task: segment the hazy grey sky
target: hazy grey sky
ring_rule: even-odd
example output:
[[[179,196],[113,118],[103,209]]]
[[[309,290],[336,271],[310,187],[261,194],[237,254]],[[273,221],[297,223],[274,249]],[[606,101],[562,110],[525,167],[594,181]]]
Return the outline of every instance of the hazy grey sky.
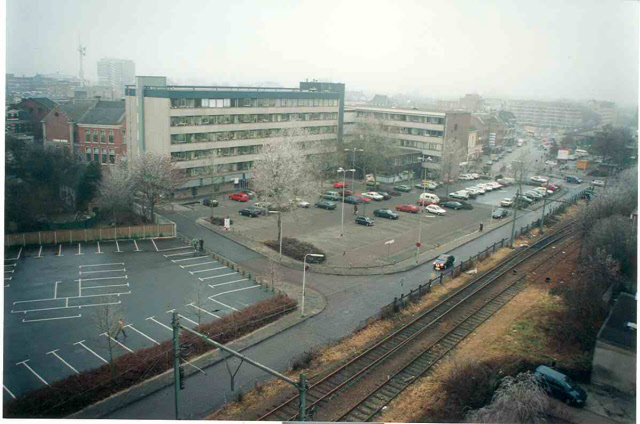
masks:
[[[345,82],[348,90],[364,90],[390,94],[401,92],[433,97],[458,96],[472,91],[487,97],[597,99],[636,103],[638,99],[639,29],[639,6],[637,1],[613,0],[528,0],[487,1],[472,0],[314,1],[144,0],[7,0],[7,72],[16,74],[55,73],[78,74],[78,39],[86,46],[85,77],[96,80],[96,61],[103,57],[134,59],[138,75],[163,75],[180,82],[218,83],[277,82],[291,87],[306,78]]]

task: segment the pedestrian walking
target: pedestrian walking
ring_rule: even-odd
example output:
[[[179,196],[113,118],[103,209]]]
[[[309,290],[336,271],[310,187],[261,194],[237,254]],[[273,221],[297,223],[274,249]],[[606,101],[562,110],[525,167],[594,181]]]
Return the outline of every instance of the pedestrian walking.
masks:
[[[203,252],[204,250],[204,241],[201,237],[199,240],[199,248],[200,252]]]
[[[125,325],[125,323],[123,319],[121,318],[118,323],[118,330],[115,336],[115,339],[117,339],[119,334],[122,333],[125,339],[127,336],[124,329]]]
[[[357,215],[358,213],[358,206],[356,205],[354,205],[354,215]]]
[[[479,231],[482,232],[483,230],[483,222],[481,222],[479,226]]]

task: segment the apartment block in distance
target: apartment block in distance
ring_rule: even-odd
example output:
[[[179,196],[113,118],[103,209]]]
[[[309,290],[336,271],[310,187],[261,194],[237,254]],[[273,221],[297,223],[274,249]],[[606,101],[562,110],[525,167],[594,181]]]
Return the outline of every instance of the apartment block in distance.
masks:
[[[111,90],[111,99],[118,99],[124,97],[124,90],[126,85],[134,84],[135,80],[135,63],[130,60],[107,58],[103,58],[97,62],[98,76],[98,84],[102,87],[109,87]]]
[[[344,93],[344,83],[302,82],[298,88],[167,86],[165,77],[137,76],[135,85],[126,87],[126,136],[129,156],[133,158],[146,152],[168,155],[186,172],[188,180],[182,189],[190,189],[192,195],[197,195],[199,187],[242,179],[250,179],[252,163],[258,158],[265,144],[277,143],[287,136],[293,136],[303,144],[309,155],[335,152],[337,142],[341,141]]]
[[[519,124],[536,127],[561,128],[575,128],[580,126],[584,110],[576,105],[570,103],[554,102],[530,101],[509,101],[507,109],[514,114]]]

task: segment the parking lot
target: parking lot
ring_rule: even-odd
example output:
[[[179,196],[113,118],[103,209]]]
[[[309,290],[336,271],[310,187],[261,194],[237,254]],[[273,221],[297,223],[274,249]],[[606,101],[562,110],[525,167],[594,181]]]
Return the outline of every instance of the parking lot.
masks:
[[[254,282],[176,239],[144,239],[24,247],[17,246],[5,249],[5,311],[4,368],[3,393],[6,400],[70,375],[109,363],[108,336],[98,323],[96,311],[109,310],[115,320],[123,319],[125,335],[112,340],[114,357],[157,344],[171,337],[171,312],[176,309],[186,325],[195,326],[199,323],[210,322],[231,312],[272,296]]]

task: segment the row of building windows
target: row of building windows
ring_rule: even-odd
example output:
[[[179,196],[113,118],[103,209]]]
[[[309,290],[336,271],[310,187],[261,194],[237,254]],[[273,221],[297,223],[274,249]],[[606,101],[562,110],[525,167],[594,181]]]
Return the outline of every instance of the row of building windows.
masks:
[[[115,135],[114,130],[109,130],[107,134],[105,129],[99,130],[95,129],[91,130],[92,129],[85,129],[85,143],[100,143],[104,144],[107,143],[107,136],[108,138],[108,144],[114,144],[114,139]]]
[[[171,108],[217,108],[240,107],[302,107],[306,106],[315,107],[334,107],[338,106],[338,99],[308,98],[281,99],[279,98],[263,98],[217,99],[191,99],[180,98],[176,99],[171,99]]]
[[[381,120],[394,121],[404,121],[409,122],[424,123],[444,125],[445,123],[445,118],[441,117],[421,116],[379,112],[361,111],[357,111],[356,117],[361,118],[373,118]]]
[[[223,174],[228,173],[239,171],[247,171],[252,167],[253,163],[252,160],[247,162],[241,162],[225,164],[220,164],[214,165],[189,168],[186,171],[188,177],[203,177],[213,175]]]
[[[438,151],[442,151],[442,144],[438,143],[433,143],[421,142],[410,140],[399,140],[399,145],[403,147],[408,147],[429,150]]]
[[[12,123],[7,123],[6,126],[6,132],[8,132],[12,134],[21,134],[30,133],[32,129],[31,123],[22,123],[18,124]]]
[[[261,152],[263,147],[262,145],[254,145],[250,146],[241,146],[225,148],[197,150],[193,151],[179,152],[171,152],[171,161],[186,161],[202,159],[209,157],[220,157],[253,154],[257,154]]]
[[[444,137],[444,131],[434,130],[415,128],[406,127],[388,126],[383,126],[384,131],[391,133],[398,134],[415,135],[419,136],[432,137]]]
[[[171,117],[170,126],[176,126],[208,125],[231,124],[260,123],[275,122],[303,121],[326,120],[338,120],[338,114],[333,112],[325,113],[305,113],[283,114],[253,114],[231,115],[215,115],[193,116]]]
[[[282,137],[290,134],[296,136],[297,131],[301,131],[301,135],[309,135],[320,134],[337,133],[337,126],[319,126],[315,127],[309,127],[290,129],[263,129],[255,130],[233,131],[211,132],[183,134],[171,134],[171,144],[179,144],[218,141],[238,140],[277,137]]]
[[[106,163],[113,164],[115,163],[115,149],[105,149],[86,147],[85,153],[87,162],[94,162],[106,164]]]

